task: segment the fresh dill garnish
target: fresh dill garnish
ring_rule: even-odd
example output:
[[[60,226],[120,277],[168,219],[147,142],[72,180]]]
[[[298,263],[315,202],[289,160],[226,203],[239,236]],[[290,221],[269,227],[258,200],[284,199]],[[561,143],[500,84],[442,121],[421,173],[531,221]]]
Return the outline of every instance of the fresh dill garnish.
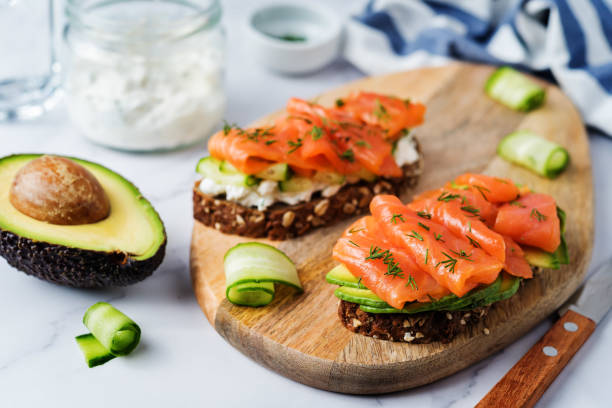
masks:
[[[373,113],[379,120],[384,121],[389,121],[391,117],[384,105],[381,103],[379,99],[376,99],[376,105],[374,110]]]
[[[526,206],[518,201],[512,201],[511,200],[510,205],[516,206],[520,208],[526,208]]]
[[[495,180],[504,184],[509,184],[508,181],[505,180],[500,178],[494,177]]]
[[[438,262],[438,264],[436,264],[436,267],[441,264],[452,273],[454,273],[457,260],[446,253],[442,252],[443,255],[447,257],[447,259],[443,261]]]
[[[371,148],[371,146],[367,141],[363,140],[358,140],[360,141],[355,142],[355,145],[362,147],[369,148]]]
[[[308,118],[300,116],[294,115],[288,115],[287,118],[290,119],[294,119],[301,120],[308,124],[312,124],[312,121]]]
[[[471,221],[468,221],[468,231],[471,232],[472,232]]]
[[[302,146],[302,140],[303,139],[299,138],[295,142],[290,140],[288,141],[288,145],[292,147],[288,152],[288,154],[290,154],[294,152],[299,148]]]
[[[406,283],[406,287],[409,286],[411,286],[413,290],[418,290],[418,287],[415,280],[412,275],[409,275],[407,285]]]
[[[437,233],[434,234],[435,238],[436,241],[445,242],[442,238],[442,234],[435,234]]]
[[[353,228],[349,229],[348,233],[349,232],[351,234],[361,231],[365,230],[365,228],[361,227],[363,228]]]
[[[428,231],[431,229],[427,226],[428,225],[423,224],[420,222],[418,222],[418,225]]]
[[[336,99],[335,103],[336,107],[341,107],[345,105],[345,103],[342,99],[338,98],[339,99]]]
[[[227,136],[233,128],[235,128],[239,129],[239,127],[235,124],[230,124],[226,121],[224,120],[223,130],[224,136]]]
[[[364,259],[369,260],[382,259],[384,264],[387,265],[387,271],[384,275],[390,275],[394,277],[404,278],[403,272],[398,262],[395,261],[392,253],[388,249],[384,250],[377,246],[371,245],[369,252],[369,256]]]
[[[429,249],[426,249],[426,251],[424,263],[426,264],[428,263],[428,259]]]
[[[461,206],[460,209],[471,214],[471,217],[476,217],[480,214],[480,210],[470,205],[466,205],[468,206]]]
[[[361,285],[362,277],[359,277],[357,284],[360,285]]]
[[[360,247],[358,244],[351,240],[347,241],[354,246],[359,247]]]
[[[456,194],[452,194],[448,192],[443,191],[437,199],[438,201],[449,202],[458,198],[460,198],[460,195]]]
[[[352,163],[353,162],[355,161],[354,152],[349,148],[341,154],[339,156],[342,160],[346,160]]]
[[[548,217],[545,215],[541,213],[535,208],[533,208],[530,214],[530,216],[536,218],[538,222],[545,221]]]
[[[414,230],[412,230],[412,235],[408,234],[405,234],[409,237],[417,239],[420,241],[423,241],[423,237],[417,232]]]
[[[426,219],[431,219],[432,217],[432,215],[424,211],[418,211],[417,214],[420,217]]]
[[[473,187],[477,189],[486,201],[488,201],[488,200],[484,192],[484,191],[489,192],[491,191],[485,187],[477,185],[474,184]]]
[[[471,252],[470,254],[467,254],[465,251],[461,250],[458,252],[455,251],[451,249],[450,251],[461,258],[462,259],[472,262],[474,261],[472,259],[468,259],[472,256]]]
[[[316,126],[313,126],[310,132],[310,136],[311,135],[313,140],[317,140],[321,138],[323,134],[323,132],[321,128],[315,125]]]
[[[277,142],[277,140],[272,140],[274,139],[270,140],[269,140],[265,142],[266,145],[270,145]]]
[[[391,221],[392,224],[397,224],[397,220],[400,220],[401,222],[405,222],[405,220],[402,214],[393,214],[390,221]]]
[[[466,234],[467,235],[465,235],[473,246],[477,248],[481,248],[481,246],[478,241]]]

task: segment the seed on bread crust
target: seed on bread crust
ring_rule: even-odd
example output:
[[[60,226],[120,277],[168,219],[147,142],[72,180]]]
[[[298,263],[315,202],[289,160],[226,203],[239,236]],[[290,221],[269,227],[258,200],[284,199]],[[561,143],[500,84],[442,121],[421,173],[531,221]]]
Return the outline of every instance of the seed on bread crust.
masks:
[[[310,201],[291,205],[277,203],[263,211],[241,205],[235,202],[225,200],[223,195],[213,197],[199,191],[199,181],[194,185],[193,196],[194,218],[201,223],[225,233],[257,238],[268,238],[274,240],[282,240],[299,236],[305,234],[314,228],[330,225],[341,220],[366,211],[376,189],[380,193],[397,195],[405,188],[411,188],[416,185],[423,166],[423,159],[417,142],[417,150],[420,155],[420,160],[412,164],[403,166],[404,178],[380,179],[373,182],[361,181],[343,186],[336,194],[330,197],[321,197],[320,193],[315,193]],[[238,215],[246,222],[241,223]]]
[[[448,343],[459,334],[470,329],[486,317],[488,307],[474,309],[465,324],[460,324],[464,313],[460,311],[446,312],[427,312],[410,315],[404,314],[377,314],[365,312],[360,309],[358,304],[342,301],[338,305],[338,312],[341,322],[347,329],[356,333],[376,338],[418,344],[436,342]],[[361,321],[360,325],[356,326],[352,323],[356,320]],[[451,314],[454,319],[448,319],[446,314]],[[480,329],[486,334],[490,330]]]

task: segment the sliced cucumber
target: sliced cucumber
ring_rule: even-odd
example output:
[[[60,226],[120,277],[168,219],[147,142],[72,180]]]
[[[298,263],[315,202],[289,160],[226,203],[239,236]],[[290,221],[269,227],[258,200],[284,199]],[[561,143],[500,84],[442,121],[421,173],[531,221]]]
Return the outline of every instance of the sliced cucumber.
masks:
[[[293,177],[288,180],[279,182],[279,190],[282,192],[302,192],[312,190],[314,187],[313,181],[309,178],[301,177]]]
[[[84,355],[86,362],[90,368],[103,364],[117,357],[114,355],[106,348],[90,333],[78,336],[75,338],[78,345]]]
[[[111,305],[105,302],[98,302],[90,307],[86,312],[83,318],[83,322],[99,342],[111,353],[116,356],[122,356],[131,353],[139,343],[141,332],[139,327],[134,321]]]
[[[563,234],[565,233],[566,221],[566,214],[564,210],[557,206],[557,214],[560,221],[560,227],[561,237],[563,240]]]
[[[510,67],[499,67],[488,79],[485,85],[485,91],[491,98],[503,104],[512,109],[520,111],[530,111],[542,105],[545,99],[545,90],[522,73]]]
[[[550,178],[554,178],[559,174],[568,166],[570,159],[569,154],[566,149],[556,143],[543,138],[529,131],[518,131],[505,136],[499,144],[497,148],[498,155],[509,161],[523,166],[543,176]]]
[[[283,252],[272,246],[257,242],[240,243],[226,251],[224,258],[224,267],[226,279],[226,298],[232,303],[247,306],[262,306],[270,303],[274,296],[274,283],[279,283],[294,287],[301,292],[302,288],[295,265]]]
[[[546,268],[555,269],[559,269],[560,265],[560,261],[556,254],[557,253],[549,253],[542,250],[538,248],[528,247],[523,248],[525,258],[530,265],[535,266]]]
[[[362,284],[360,283],[360,279],[351,274],[347,267],[343,264],[339,264],[328,272],[326,276],[326,281],[329,283],[342,286],[357,288],[367,288]]]
[[[369,289],[364,289],[349,287],[342,286],[335,290],[334,295],[340,299],[344,300],[348,302],[375,307],[382,308],[386,308],[390,307],[386,302],[381,299]]]
[[[561,265],[565,265],[569,264],[569,255],[566,242],[563,235],[561,237],[561,242],[559,246],[556,250],[554,254],[555,256],[558,260]]]
[[[260,172],[254,175],[258,178],[264,179],[266,180],[281,181],[290,180],[292,173],[290,168],[287,163],[277,163]]]
[[[238,172],[231,164],[226,161],[221,161],[215,158],[209,156],[201,159],[198,163],[195,171],[204,177],[213,180],[216,184],[250,187],[258,184],[259,181],[257,177]]]
[[[339,173],[331,172],[323,172],[319,171],[314,174],[313,180],[316,181],[332,185],[336,185],[343,184],[346,179],[345,175]]]

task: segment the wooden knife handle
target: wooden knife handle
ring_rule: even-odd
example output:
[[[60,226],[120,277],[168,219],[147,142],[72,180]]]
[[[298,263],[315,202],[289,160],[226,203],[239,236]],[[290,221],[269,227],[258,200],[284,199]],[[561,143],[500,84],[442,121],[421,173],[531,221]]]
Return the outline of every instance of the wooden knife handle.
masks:
[[[595,322],[588,318],[569,309],[554,325],[489,392],[478,404],[477,408],[492,407],[498,408],[513,407],[533,407],[545,391],[573,356],[589,337],[595,329]]]

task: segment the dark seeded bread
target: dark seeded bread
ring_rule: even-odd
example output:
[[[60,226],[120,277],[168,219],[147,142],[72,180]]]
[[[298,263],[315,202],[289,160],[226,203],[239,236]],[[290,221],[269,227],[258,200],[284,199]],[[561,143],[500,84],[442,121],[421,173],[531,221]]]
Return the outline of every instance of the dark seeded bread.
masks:
[[[199,181],[195,184],[193,192],[194,219],[207,226],[212,227],[224,233],[260,238],[265,237],[274,240],[282,240],[302,235],[314,228],[330,225],[335,222],[367,211],[370,202],[375,194],[390,194],[399,195],[404,188],[410,188],[416,185],[423,166],[422,154],[417,143],[417,150],[421,156],[418,162],[402,167],[405,176],[401,178],[382,178],[373,182],[363,181],[345,186],[334,196],[326,198],[316,193],[310,201],[293,205],[278,203],[262,211],[225,200],[223,195],[212,197],[201,192],[198,187]]]
[[[469,329],[485,317],[489,307],[478,308],[470,311],[434,312],[427,312],[415,314],[377,314],[365,312],[360,309],[358,304],[348,302],[340,300],[338,311],[340,320],[347,329],[356,333],[380,339],[417,344],[436,342],[448,343],[457,335]],[[487,335],[488,329],[484,329]]]

